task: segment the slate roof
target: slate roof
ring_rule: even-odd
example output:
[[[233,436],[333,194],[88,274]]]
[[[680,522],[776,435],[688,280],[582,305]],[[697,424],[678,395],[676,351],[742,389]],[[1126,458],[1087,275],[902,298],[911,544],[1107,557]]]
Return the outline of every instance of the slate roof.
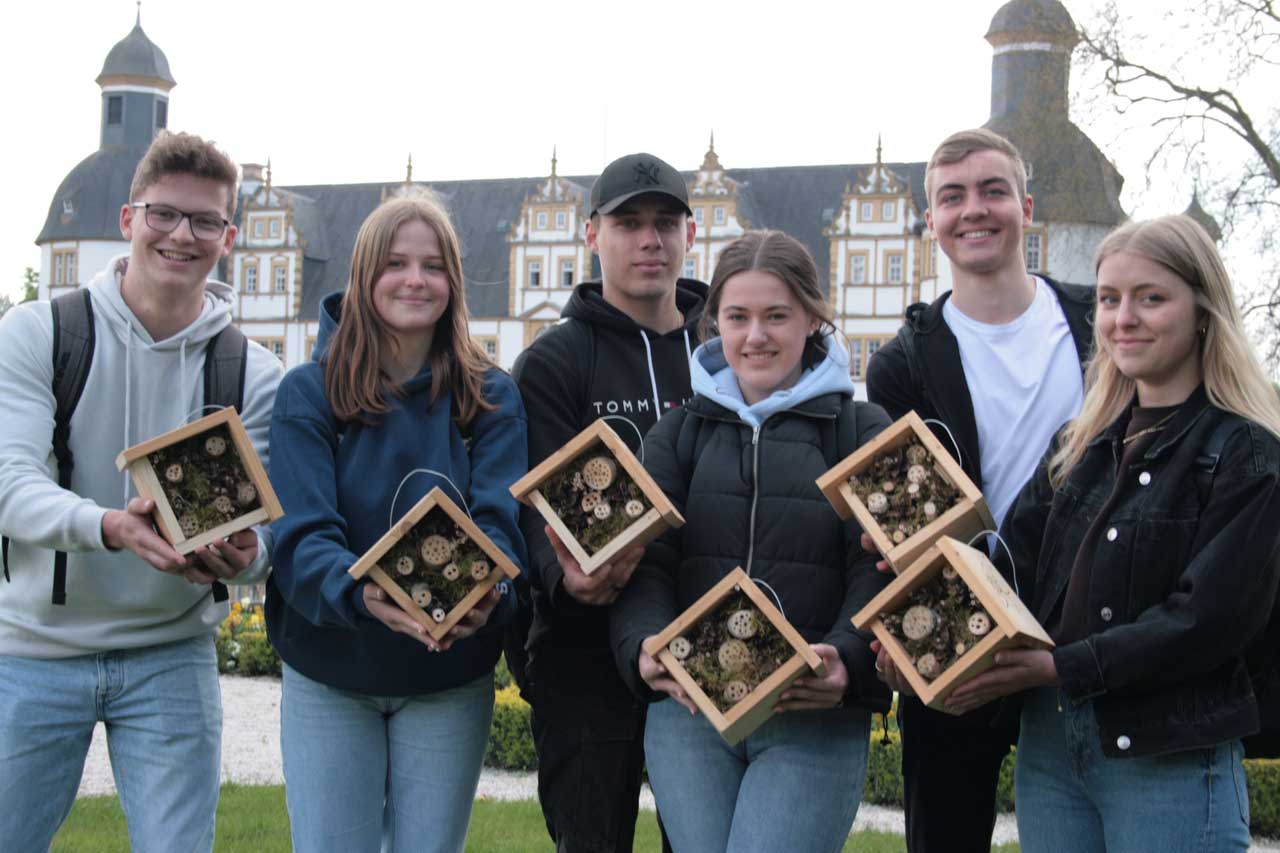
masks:
[[[139,20],[129,34],[115,45],[108,54],[97,80],[100,84],[103,78],[123,76],[152,78],[167,84],[170,88],[177,83],[171,74],[166,57],[162,50],[151,41],[142,30]]]
[[[1028,188],[1034,200],[1034,218],[1038,221],[1084,223],[1114,227],[1128,218],[1119,202],[1123,176],[1086,134],[1065,117],[1055,118],[1047,114],[1016,114],[995,117],[983,125],[1009,139],[1031,165],[1032,175]]]
[[[57,240],[122,240],[118,224],[120,207],[128,201],[129,189],[136,167],[146,152],[148,145],[107,145],[92,153],[73,168],[59,186],[51,202],[44,226],[36,240],[37,245]],[[70,201],[71,213],[66,213],[64,203]]]
[[[509,317],[509,231],[519,217],[525,200],[547,179],[543,177],[461,181],[415,182],[436,192],[447,206],[462,244],[468,308],[473,318]],[[829,244],[822,232],[831,220],[822,218],[825,210],[839,210],[846,184],[856,184],[871,164],[824,166],[794,166],[725,170],[728,176],[739,182],[739,212],[753,228],[777,228],[797,238],[811,250],[825,283],[829,264]],[[281,187],[295,195],[294,216],[305,242],[301,320],[315,320],[322,297],[345,288],[355,236],[363,220],[393,184],[371,183],[340,185],[308,185]],[[886,164],[908,182],[917,214],[923,214],[925,194],[923,186],[924,162]],[[565,180],[589,188],[596,176],[565,176]],[[598,275],[598,264],[592,263],[592,275]],[[682,172],[692,182],[694,172]]]

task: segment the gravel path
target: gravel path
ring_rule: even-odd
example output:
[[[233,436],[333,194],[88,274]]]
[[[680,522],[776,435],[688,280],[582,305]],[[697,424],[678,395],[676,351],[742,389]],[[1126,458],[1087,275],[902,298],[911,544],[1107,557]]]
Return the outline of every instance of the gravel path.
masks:
[[[279,730],[280,683],[278,679],[222,676],[220,680],[224,713],[224,730],[222,750],[222,778],[224,782],[265,785],[283,783]],[[532,773],[484,768],[476,796],[500,801],[534,799],[536,795],[536,779]],[[79,790],[79,796],[113,794],[115,790],[108,760],[103,726],[97,726]],[[904,834],[904,822],[901,810],[863,803],[859,809],[853,831],[873,830]],[[1016,825],[1012,814],[998,817],[994,838],[996,844],[1017,841]],[[1251,850],[1280,851],[1280,843],[1255,838]],[[654,807],[652,794],[646,785],[641,795],[641,807],[650,810]]]

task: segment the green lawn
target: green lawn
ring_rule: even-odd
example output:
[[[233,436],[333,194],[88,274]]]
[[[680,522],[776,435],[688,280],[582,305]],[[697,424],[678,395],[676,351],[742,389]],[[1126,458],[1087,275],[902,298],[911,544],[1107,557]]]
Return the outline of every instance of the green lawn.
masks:
[[[219,804],[216,850],[231,853],[286,853],[291,849],[283,786],[258,787],[229,784],[223,787]],[[536,801],[509,802],[478,801],[475,806],[466,849],[475,853],[490,851],[505,853],[544,853],[552,848]],[[68,819],[56,837],[51,850],[62,853],[128,853],[129,848],[123,815],[115,797],[95,797],[78,799]],[[895,853],[904,849],[900,835],[865,832],[851,837],[844,850],[871,853]],[[659,837],[654,813],[642,811],[636,835],[636,853],[660,850]],[[1007,853],[1018,849],[1016,845],[996,848]]]

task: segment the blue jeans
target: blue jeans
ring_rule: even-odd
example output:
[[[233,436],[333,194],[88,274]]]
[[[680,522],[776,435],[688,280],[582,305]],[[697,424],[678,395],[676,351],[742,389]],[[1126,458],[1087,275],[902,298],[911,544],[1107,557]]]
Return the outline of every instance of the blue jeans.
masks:
[[[0,850],[45,850],[73,805],[96,722],[104,722],[114,779],[134,851],[211,851],[219,786],[221,710],[213,637],[202,636],[188,640],[132,650],[106,652],[62,659],[36,659],[0,655]]]
[[[865,781],[870,733],[870,712],[847,708],[779,713],[738,744],[730,748],[701,714],[694,716],[673,700],[667,699],[650,706],[645,738],[646,763],[659,812],[675,851],[764,851],[801,850],[811,853],[841,850],[852,826]]]
[[[405,697],[378,697],[332,688],[310,679],[285,664],[281,710],[281,737],[287,801],[294,851],[462,851],[493,714],[494,691],[491,673],[463,686],[436,693]]]
[[[1024,853],[1158,851],[1165,853],[1246,850],[1249,844],[1247,787],[1242,765],[1243,751],[1239,740],[1211,747],[1152,757],[1110,758],[1102,754],[1092,702],[1073,707],[1063,696],[1060,712],[1057,689],[1045,688],[1026,693],[1015,772],[1015,802],[1021,848]]]

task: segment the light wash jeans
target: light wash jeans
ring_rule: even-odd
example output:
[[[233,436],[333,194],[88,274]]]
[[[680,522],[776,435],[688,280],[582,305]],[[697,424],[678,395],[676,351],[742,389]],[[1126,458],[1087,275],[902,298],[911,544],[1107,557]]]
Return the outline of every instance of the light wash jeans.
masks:
[[[701,714],[694,716],[673,700],[667,699],[650,706],[645,736],[646,762],[657,805],[674,850],[705,853],[790,850],[818,853],[841,850],[852,826],[865,782],[870,734],[870,712],[847,708],[779,713],[737,745],[730,748]]]
[[[74,803],[95,723],[104,721],[111,764],[133,851],[209,851],[213,847],[220,761],[221,707],[213,638],[203,637],[133,650],[108,652],[55,660],[0,656],[0,851],[44,851]]]
[[[1239,740],[1206,748],[1153,757],[1109,758],[1102,753],[1092,702],[1073,707],[1064,697],[1059,711],[1057,689],[1045,688],[1027,692],[1022,718],[1015,773],[1016,812],[1021,849],[1026,853],[1092,853],[1114,853],[1242,851],[1248,849],[1248,796],[1242,762],[1243,750]]]
[[[407,697],[377,697],[333,688],[315,681],[284,665],[281,707],[282,751],[293,846],[297,853],[384,851],[462,851],[493,714],[494,693],[492,673],[465,685],[441,692]]]

